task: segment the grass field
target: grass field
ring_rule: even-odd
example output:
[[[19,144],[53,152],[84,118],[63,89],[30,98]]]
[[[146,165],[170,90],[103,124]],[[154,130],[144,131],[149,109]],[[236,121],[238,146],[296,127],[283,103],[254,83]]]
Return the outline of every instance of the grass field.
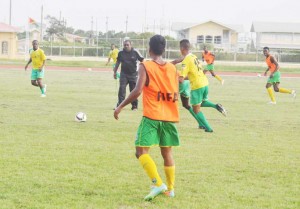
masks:
[[[82,61],[76,60],[72,61],[68,60],[64,61],[58,60],[47,60],[46,62],[46,66],[72,67],[93,68],[98,68],[109,67],[112,65],[106,66],[106,62],[100,61],[100,57],[98,61]],[[217,63],[215,66],[215,70],[217,71],[226,72],[251,72],[262,73],[266,70],[266,66],[264,62],[260,62],[261,66],[253,66],[249,65],[244,66],[243,65],[242,61],[241,63],[239,63],[243,66],[237,66],[230,65],[230,63],[225,64],[221,64]],[[0,59],[0,65],[20,65],[18,66],[24,67],[26,63],[24,60],[16,60]],[[282,67],[281,65],[280,70],[281,72],[286,74],[287,73],[300,73],[299,68],[291,67]],[[252,62],[256,65],[258,63]]]
[[[294,102],[290,95],[276,94],[278,104],[273,106],[267,105],[268,97],[266,93],[264,78],[226,77],[225,85],[221,86],[215,79],[210,78],[210,100],[224,105],[228,112],[228,117],[224,117],[216,110],[207,108],[203,110],[215,131],[212,135],[197,129],[197,124],[188,112],[181,107],[181,120],[178,127],[181,138],[181,147],[173,149],[176,162],[176,196],[173,200],[160,195],[151,202],[144,202],[143,198],[149,191],[150,182],[134,155],[134,137],[141,118],[142,110],[133,113],[128,106],[121,114],[119,121],[114,120],[112,109],[117,102],[116,83],[109,72],[78,71],[46,71],[45,80],[48,85],[47,98],[40,98],[40,90],[30,85],[29,72],[10,70],[1,70],[0,75],[1,79],[0,88],[0,208],[5,209],[23,208],[30,209],[66,208],[70,209],[115,208],[123,209],[140,208],[178,208],[245,209],[261,208],[284,209],[300,208],[300,140],[300,114],[299,97]],[[300,78],[282,78],[282,87],[300,89]],[[153,148],[151,154],[156,162],[160,173],[164,179],[162,161],[158,148]],[[77,111],[84,111],[89,118],[86,123],[78,123],[73,120]]]

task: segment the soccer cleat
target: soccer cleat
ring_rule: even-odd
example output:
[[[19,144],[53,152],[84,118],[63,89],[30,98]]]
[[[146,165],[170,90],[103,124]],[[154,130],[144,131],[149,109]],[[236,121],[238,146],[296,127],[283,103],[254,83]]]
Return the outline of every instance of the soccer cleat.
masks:
[[[131,110],[133,111],[137,111],[139,109],[135,106],[132,106]]]
[[[221,85],[224,85],[224,80],[222,80],[221,83]]]
[[[40,98],[41,97],[46,97],[46,95],[45,94],[41,94]]]
[[[296,98],[296,91],[294,90],[292,90],[291,94],[293,98]]]
[[[44,84],[44,95],[46,93],[47,89],[47,84]]]
[[[221,113],[226,117],[227,115],[227,113],[225,109],[221,104],[217,104],[216,106],[217,110]]]
[[[199,129],[205,129],[205,127],[203,126],[199,126]]]
[[[171,198],[175,197],[175,195],[174,190],[169,190],[163,193],[168,197],[172,197]]]
[[[213,132],[212,128],[211,130],[205,129],[205,132],[212,133]]]
[[[267,103],[270,105],[275,105],[276,103],[276,101],[272,102],[274,101],[271,101]]]
[[[143,199],[146,201],[150,201],[154,199],[154,198],[160,194],[164,193],[167,189],[167,186],[164,184],[162,184],[162,185],[158,187],[159,186],[154,186],[152,187],[150,193]]]

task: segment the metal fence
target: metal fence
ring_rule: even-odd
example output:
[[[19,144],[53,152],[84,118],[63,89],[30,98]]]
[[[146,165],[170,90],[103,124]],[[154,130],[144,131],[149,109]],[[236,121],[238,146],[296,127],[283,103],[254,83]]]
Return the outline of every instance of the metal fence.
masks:
[[[123,43],[124,39],[118,38],[116,39],[97,39],[90,43],[90,45],[79,43],[73,42],[75,43],[56,43],[44,42],[39,45],[44,50],[46,55],[50,56],[73,57],[99,57],[106,58],[110,51],[110,46],[113,42],[119,49],[123,49]],[[257,50],[254,52],[239,52],[234,50],[238,47],[233,47],[231,51],[223,51],[217,48],[212,50],[216,56],[216,60],[223,61],[232,61],[258,62],[266,60],[261,50]],[[300,63],[300,50],[275,49],[271,49],[271,53],[277,58],[279,62],[289,62]],[[166,50],[164,54],[164,58],[169,59],[175,59],[181,56],[179,49],[179,41],[171,41],[167,40],[166,45]],[[147,58],[149,57],[148,50],[148,45],[149,39],[131,39],[132,45],[135,49],[139,50],[142,55]],[[198,44],[192,44],[192,51],[197,57],[201,58],[202,51]],[[19,46],[19,48],[23,48]]]

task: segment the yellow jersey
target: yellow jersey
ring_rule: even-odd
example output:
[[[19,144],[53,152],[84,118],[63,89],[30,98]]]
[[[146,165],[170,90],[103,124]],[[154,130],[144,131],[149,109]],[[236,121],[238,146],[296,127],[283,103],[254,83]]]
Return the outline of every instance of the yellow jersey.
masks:
[[[119,51],[116,47],[115,49],[110,51],[109,56],[109,58],[113,59],[113,60],[114,65],[117,61],[117,59]]]
[[[208,85],[208,80],[206,76],[203,72],[203,68],[197,57],[191,53],[189,53],[184,59],[182,62],[180,76],[185,77],[183,78],[188,77],[189,80],[191,85],[191,90],[195,90],[206,86]]]
[[[43,64],[43,63],[46,59],[46,57],[43,50],[39,48],[38,49],[34,51],[35,50],[31,50],[30,53],[30,57],[32,61],[32,69],[35,69],[36,70],[41,68]]]

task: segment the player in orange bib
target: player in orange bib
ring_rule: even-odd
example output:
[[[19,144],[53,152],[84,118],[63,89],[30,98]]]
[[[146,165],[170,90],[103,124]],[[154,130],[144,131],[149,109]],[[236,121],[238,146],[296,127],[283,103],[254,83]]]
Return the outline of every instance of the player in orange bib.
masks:
[[[158,195],[164,193],[169,197],[174,197],[175,169],[175,165],[172,153],[172,146],[179,146],[179,137],[175,123],[179,121],[178,94],[178,75],[174,65],[163,60],[162,55],[165,51],[166,39],[160,35],[155,35],[150,39],[149,46],[149,54],[152,59],[151,61],[145,61],[139,65],[137,85],[130,94],[116,109],[114,113],[115,120],[119,118],[119,114],[124,107],[139,97],[142,92],[143,94],[143,117],[137,132],[135,141],[136,151],[136,156],[152,182],[153,186],[149,194],[143,199],[147,201],[151,200]],[[156,164],[148,153],[151,146],[160,146],[161,152],[164,162],[164,169],[166,177],[166,181],[167,185],[164,184],[157,170]]]
[[[263,52],[266,58],[266,62],[268,67],[264,74],[266,76],[269,71],[270,73],[266,86],[267,90],[271,100],[268,104],[276,104],[274,93],[271,87],[273,84],[273,88],[275,92],[286,93],[291,94],[295,99],[296,95],[296,91],[283,88],[279,88],[281,73],[280,75],[279,66],[277,60],[270,54],[269,49],[268,47],[264,47],[263,50]]]
[[[224,82],[224,81],[220,76],[216,75],[214,71],[214,67],[215,55],[209,51],[208,52],[207,46],[204,46],[204,51],[202,53],[202,61],[207,63],[206,67],[204,71],[204,75],[208,70],[210,72],[212,76],[213,76],[218,80],[220,81],[223,86]]]

